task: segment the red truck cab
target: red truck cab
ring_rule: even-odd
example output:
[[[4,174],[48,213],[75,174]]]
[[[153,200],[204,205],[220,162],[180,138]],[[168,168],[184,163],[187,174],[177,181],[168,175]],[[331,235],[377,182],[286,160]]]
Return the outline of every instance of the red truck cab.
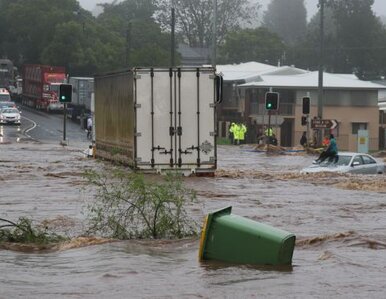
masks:
[[[63,67],[43,65],[24,65],[23,70],[23,91],[22,100],[23,104],[34,108],[49,111],[56,111],[63,110],[63,104],[59,100],[59,86],[61,83],[65,83],[66,79],[65,68]]]

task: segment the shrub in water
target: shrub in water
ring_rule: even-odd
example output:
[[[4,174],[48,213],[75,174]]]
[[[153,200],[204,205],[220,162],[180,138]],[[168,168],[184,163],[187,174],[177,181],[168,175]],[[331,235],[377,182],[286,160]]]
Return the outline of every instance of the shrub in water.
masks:
[[[188,217],[186,209],[187,205],[195,200],[196,196],[194,191],[188,189],[183,186],[181,176],[174,174],[168,174],[161,182],[146,180],[142,174],[128,173],[119,170],[113,172],[110,177],[94,172],[88,172],[86,176],[90,182],[97,187],[96,202],[88,207],[90,226],[90,232],[98,232],[107,237],[111,237],[120,239],[141,238],[180,238],[190,236],[197,234],[197,223]]]

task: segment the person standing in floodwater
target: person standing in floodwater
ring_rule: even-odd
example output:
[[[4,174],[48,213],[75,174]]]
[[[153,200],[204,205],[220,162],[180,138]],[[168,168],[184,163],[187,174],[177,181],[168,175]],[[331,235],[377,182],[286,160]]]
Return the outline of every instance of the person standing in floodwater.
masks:
[[[90,139],[92,138],[92,124],[93,126],[91,115],[89,118],[88,116],[87,123],[87,138]]]
[[[307,145],[307,139],[306,132],[304,131],[300,140],[300,144],[304,147],[308,146]]]

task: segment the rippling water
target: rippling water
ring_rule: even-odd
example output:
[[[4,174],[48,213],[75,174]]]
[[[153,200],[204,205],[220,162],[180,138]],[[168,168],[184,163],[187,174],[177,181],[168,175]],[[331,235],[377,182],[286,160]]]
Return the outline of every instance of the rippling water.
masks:
[[[111,242],[95,245],[98,241],[87,239],[74,240],[72,244],[46,252],[25,253],[12,250],[0,250],[0,298],[286,298],[384,298],[386,262],[386,201],[385,176],[306,176],[298,174],[301,168],[311,163],[314,157],[300,154],[294,155],[268,155],[251,151],[250,147],[220,146],[218,150],[219,170],[215,178],[185,178],[186,185],[198,191],[199,204],[190,211],[200,221],[208,212],[228,206],[233,206],[233,213],[292,232],[298,237],[292,267],[255,267],[214,263],[201,263],[197,260],[199,239],[172,241],[137,241]],[[82,189],[84,182],[80,172],[90,167],[101,167],[101,163],[85,159],[80,151],[74,148],[63,148],[48,144],[0,144],[0,216],[14,220],[21,216],[26,216],[73,237],[84,231],[84,216],[82,212],[86,204],[92,201],[92,195]]]

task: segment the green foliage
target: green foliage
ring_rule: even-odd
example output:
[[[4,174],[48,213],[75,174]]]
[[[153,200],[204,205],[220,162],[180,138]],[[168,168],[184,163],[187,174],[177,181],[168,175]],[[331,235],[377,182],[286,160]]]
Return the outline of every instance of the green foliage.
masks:
[[[21,0],[12,1],[8,0],[3,0],[0,11],[0,19],[4,18],[4,24],[5,26],[1,40],[0,47],[6,55],[14,61],[23,63],[26,62],[35,63],[39,62],[41,53],[50,42],[55,33],[56,25],[64,22],[68,22],[76,18],[73,12],[80,9],[78,2],[75,0]]]
[[[104,12],[97,18],[93,17],[91,13],[80,8],[79,3],[75,0],[1,0],[0,5],[0,57],[4,56],[9,58],[19,67],[26,63],[66,66],[66,71],[72,76],[89,76],[94,73],[109,71],[123,68],[127,66],[162,66],[169,65],[170,49],[169,34],[161,32],[160,26],[156,24],[152,18],[154,7],[151,0],[127,0],[122,2],[110,4],[103,4]]]
[[[324,23],[325,32],[324,37],[324,61],[325,69],[330,72],[343,73],[356,73],[361,79],[376,79],[378,76],[386,74],[386,30],[378,18],[374,14],[371,8],[374,0],[335,0],[333,1],[326,1]],[[311,20],[308,26],[306,37],[304,41],[295,45],[287,52],[288,64],[294,64],[302,68],[318,69],[319,60],[314,58],[319,56],[320,24],[320,13],[317,13]]]
[[[171,8],[172,2],[174,3],[176,18],[176,32],[182,36],[182,41],[188,44],[192,47],[208,47],[212,44],[213,20],[213,0],[199,0],[195,1],[187,0],[172,1],[168,0],[156,0],[157,10],[156,16],[163,29],[170,31]],[[221,45],[227,33],[235,30],[243,25],[250,24],[257,16],[257,11],[259,7],[257,4],[253,5],[247,0],[217,0],[217,42]]]
[[[103,13],[98,17],[98,21],[102,24],[108,26],[110,30],[117,32],[121,32],[121,35],[125,35],[126,25],[128,21],[140,20],[148,22],[152,22],[152,17],[155,11],[155,7],[152,0],[127,0],[119,3],[115,2],[111,4],[106,3],[99,5],[103,7]]]
[[[56,243],[61,242],[66,240],[66,238],[62,236],[42,230],[33,227],[31,219],[24,218],[20,218],[17,223],[4,219],[0,219],[0,243],[6,242],[41,245],[45,244]]]
[[[186,206],[196,200],[194,191],[185,188],[182,184],[180,176],[174,174],[168,174],[162,183],[155,180],[145,180],[144,175],[115,170],[109,178],[106,174],[99,174],[95,172],[89,172],[85,175],[91,184],[97,186],[96,202],[88,207],[90,226],[90,233],[96,233],[98,232],[104,236],[121,239],[140,238],[180,238],[197,234],[197,224],[187,216]]]
[[[256,29],[245,29],[233,32],[227,35],[224,45],[220,46],[221,62],[224,63],[238,63],[250,61],[257,61],[275,65],[280,58],[285,50],[285,45],[277,35],[269,31],[265,28],[260,27]]]

